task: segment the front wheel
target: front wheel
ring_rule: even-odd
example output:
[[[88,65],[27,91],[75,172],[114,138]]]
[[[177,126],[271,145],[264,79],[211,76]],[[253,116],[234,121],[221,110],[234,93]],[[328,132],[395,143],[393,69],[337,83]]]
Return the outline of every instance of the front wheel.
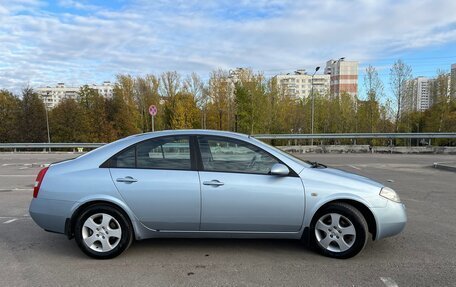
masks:
[[[74,233],[76,242],[83,252],[92,257],[98,259],[109,259],[117,256],[129,247],[133,239],[133,234],[131,224],[124,214],[111,206],[107,205],[93,205],[84,210],[78,217],[76,221]]]
[[[364,249],[368,238],[368,226],[366,221],[362,214],[357,209],[350,205],[345,203],[333,203],[326,206],[314,216],[311,225],[311,241],[312,245],[320,253],[326,256],[330,257],[343,259],[353,257]]]

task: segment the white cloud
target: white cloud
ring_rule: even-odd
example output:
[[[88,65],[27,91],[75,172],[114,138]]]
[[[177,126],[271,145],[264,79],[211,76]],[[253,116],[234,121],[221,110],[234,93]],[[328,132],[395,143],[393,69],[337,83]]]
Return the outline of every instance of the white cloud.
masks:
[[[456,43],[456,1],[451,0],[401,1],[374,1],[370,0],[350,1],[245,1],[153,1],[139,0],[132,3],[121,2],[120,8],[96,6],[87,1],[61,0],[58,12],[40,0],[20,0],[12,4],[0,2],[0,87],[16,90],[27,83],[34,85],[52,84],[62,81],[75,83],[96,82],[113,78],[115,74],[126,72],[135,74],[158,73],[169,70],[176,70],[183,73],[197,72],[206,77],[212,69],[248,66],[256,70],[275,71],[311,67],[331,58],[345,57],[365,61],[398,53],[431,46]]]
[[[61,6],[65,8],[72,8],[80,10],[96,10],[100,7],[93,5],[87,4],[83,2],[72,0],[59,0],[58,3]]]

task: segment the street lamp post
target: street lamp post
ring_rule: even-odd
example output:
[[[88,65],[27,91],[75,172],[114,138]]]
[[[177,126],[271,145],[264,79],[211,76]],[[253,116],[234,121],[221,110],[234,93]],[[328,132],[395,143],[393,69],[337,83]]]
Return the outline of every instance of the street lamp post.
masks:
[[[320,68],[318,65],[315,69],[314,73],[312,74],[311,81],[311,95],[312,99],[311,110],[311,134],[313,135],[314,133],[314,102],[315,102],[313,90],[313,82],[314,76],[316,73]],[[311,139],[311,144],[313,147],[313,137]]]
[[[48,116],[47,101],[49,96],[49,92],[47,92],[46,95],[45,108],[46,119],[47,131],[48,143],[51,143],[50,139],[50,135],[49,120]],[[49,147],[49,152],[51,151],[51,147]]]

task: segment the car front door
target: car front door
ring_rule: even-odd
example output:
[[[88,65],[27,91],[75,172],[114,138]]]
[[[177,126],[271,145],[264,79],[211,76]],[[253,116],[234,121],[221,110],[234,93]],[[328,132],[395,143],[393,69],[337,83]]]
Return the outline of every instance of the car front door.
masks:
[[[136,144],[126,149],[110,159],[108,163],[114,183],[123,198],[139,220],[149,228],[157,230],[182,230],[195,231],[199,229],[200,219],[200,184],[198,174],[192,162],[193,158],[190,146],[190,138],[186,136],[170,136],[150,139]]]
[[[302,225],[304,213],[304,188],[301,180],[292,170],[288,176],[269,175],[272,165],[280,161],[256,146],[246,142],[226,137],[206,136],[198,136],[198,144],[200,152],[200,174],[202,203],[201,208],[201,231],[241,231],[264,232],[289,232],[298,231]]]

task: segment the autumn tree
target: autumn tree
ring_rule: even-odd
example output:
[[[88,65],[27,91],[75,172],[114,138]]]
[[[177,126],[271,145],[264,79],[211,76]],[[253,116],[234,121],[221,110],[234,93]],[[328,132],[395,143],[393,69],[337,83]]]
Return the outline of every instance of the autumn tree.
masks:
[[[204,128],[206,127],[207,111],[206,107],[208,102],[208,92],[202,80],[199,75],[193,72],[184,79],[183,86],[183,91],[184,91],[193,95],[196,101],[197,106],[201,112],[201,127]]]
[[[163,117],[164,113],[162,112],[164,108],[161,103],[160,96],[160,79],[154,75],[147,75],[144,77],[139,76],[135,78],[134,88],[134,94],[140,115],[141,119],[141,123],[140,127],[143,132],[150,131],[152,130],[151,116],[148,110],[151,105],[155,105],[158,109],[158,113],[154,119],[155,130],[165,129]]]
[[[208,97],[209,97],[207,105],[207,128],[211,129],[228,130],[233,130],[234,126],[234,88],[234,83],[228,72],[223,70],[216,70],[211,73],[208,86]]]
[[[141,131],[141,117],[135,101],[134,90],[134,79],[129,75],[117,75],[117,82],[113,92],[113,97],[109,99],[107,104],[108,108],[108,118],[114,129],[116,138],[121,138],[130,135],[138,133]]]
[[[46,113],[45,106],[43,102],[31,87],[27,87],[22,90],[22,97],[21,106],[20,119],[18,127],[20,132],[18,139],[23,142],[47,142],[47,136]],[[51,132],[51,140],[52,138],[52,130]]]
[[[108,119],[107,103],[105,98],[99,94],[97,90],[91,88],[86,85],[82,87],[81,86],[78,97],[78,101],[82,109],[81,120],[80,118],[79,124],[87,127],[88,139],[93,142],[108,142],[114,140],[116,136],[112,123]],[[75,126],[78,123],[74,123]]]
[[[239,126],[239,131],[250,134],[267,132],[270,113],[271,102],[268,98],[268,95],[266,91],[266,86],[264,82],[264,78],[262,74],[254,74],[250,71],[247,71],[239,75],[239,79],[235,86],[235,114],[237,117],[236,121]]]
[[[167,121],[167,125],[172,129],[185,129],[200,128],[200,111],[197,106],[196,99],[193,94],[186,92],[179,92],[175,95],[169,97],[166,103],[165,110],[166,117]]]
[[[0,90],[0,142],[14,142],[18,141],[20,134],[18,127],[21,119],[21,102],[19,98],[15,96],[10,92],[6,90]]]
[[[406,86],[409,85],[412,77],[412,70],[410,66],[406,64],[400,59],[395,62],[390,70],[390,85],[397,105],[397,109],[395,119],[395,129],[397,133],[399,129],[399,124],[401,115],[401,111],[404,107],[403,108],[404,102],[408,101],[407,95],[407,91],[411,90]]]
[[[362,131],[367,132],[373,133],[377,130],[377,126],[380,116],[379,109],[380,107],[379,102],[383,95],[383,84],[379,77],[378,73],[375,67],[370,65],[365,69],[364,82],[364,88],[366,92],[366,98],[364,103],[360,103],[360,115],[358,118],[360,126],[361,124],[367,121],[368,123],[368,129],[362,129]]]
[[[167,72],[163,73],[160,77],[161,81],[160,92],[161,90],[161,96],[165,98],[169,98],[174,96],[180,91],[181,87],[181,80],[180,75],[175,71],[171,71],[173,72]]]
[[[50,125],[52,132],[52,138],[54,142],[95,142],[91,136],[90,131],[92,128],[87,120],[87,116],[83,108],[83,106],[73,99],[65,98],[55,107],[51,110],[49,115],[50,119]]]

